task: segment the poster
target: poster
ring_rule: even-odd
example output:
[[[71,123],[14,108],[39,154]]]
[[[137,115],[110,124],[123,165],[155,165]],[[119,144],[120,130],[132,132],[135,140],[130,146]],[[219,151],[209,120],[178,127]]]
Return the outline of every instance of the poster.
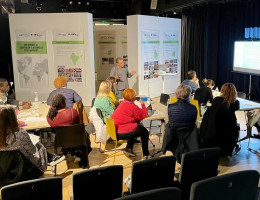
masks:
[[[103,67],[112,66],[110,65],[115,65],[116,49],[116,42],[115,35],[99,35],[98,41],[99,49],[99,57],[101,62],[101,66]]]
[[[83,31],[53,31],[53,40],[52,45],[53,43],[54,61],[54,65],[56,72],[56,76],[64,76],[67,78],[67,82],[76,86],[81,87],[85,86],[85,80],[84,57],[84,44]]]
[[[159,31],[155,31],[143,30],[141,33],[141,42],[142,58],[143,70],[143,74],[144,80],[149,79],[155,78],[159,77],[155,74],[155,70],[159,69],[158,68],[159,50],[160,43],[159,38]]]
[[[21,88],[43,88],[48,87],[48,58],[47,54],[46,35],[45,31],[30,31],[16,30],[15,33],[16,57],[16,61],[18,73],[18,77],[19,83]]]
[[[164,63],[167,67],[166,69],[166,73],[174,73],[174,74],[178,73],[178,48],[179,44],[177,32],[172,32],[168,31],[163,33],[163,51]]]
[[[122,57],[125,65],[126,66],[128,67],[128,61],[127,46],[127,36],[121,36],[120,41],[121,47],[120,45]]]

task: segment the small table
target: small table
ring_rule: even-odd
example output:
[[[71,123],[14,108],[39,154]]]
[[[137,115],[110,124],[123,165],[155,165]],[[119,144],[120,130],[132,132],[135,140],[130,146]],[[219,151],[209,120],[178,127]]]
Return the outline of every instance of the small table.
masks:
[[[50,106],[45,103],[38,102],[39,112],[39,116],[34,116],[33,111],[33,105],[30,109],[20,110],[18,114],[18,120],[24,121],[27,125],[22,128],[28,131],[29,130],[33,130],[37,129],[50,128],[50,126],[47,121],[46,117],[48,113],[49,107]]]

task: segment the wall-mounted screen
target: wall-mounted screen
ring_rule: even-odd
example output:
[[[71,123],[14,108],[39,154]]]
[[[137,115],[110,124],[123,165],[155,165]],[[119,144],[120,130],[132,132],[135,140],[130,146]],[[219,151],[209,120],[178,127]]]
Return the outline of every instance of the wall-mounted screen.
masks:
[[[234,44],[234,56],[233,69],[234,71],[243,72],[247,73],[260,74],[260,41],[236,41]]]

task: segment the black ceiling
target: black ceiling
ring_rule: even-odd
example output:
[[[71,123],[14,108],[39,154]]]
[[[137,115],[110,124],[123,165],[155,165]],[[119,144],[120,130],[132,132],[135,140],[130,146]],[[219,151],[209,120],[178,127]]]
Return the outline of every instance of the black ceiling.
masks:
[[[151,3],[156,2],[156,0],[0,0],[0,4],[2,8],[2,13],[14,12],[17,13],[48,13],[71,12],[89,12],[93,14],[94,20],[105,19],[120,20],[124,21],[128,15],[140,14],[147,15],[154,15],[159,16],[174,17],[178,16],[181,12],[183,8],[204,4],[224,3],[228,3],[234,1],[242,1],[240,0],[157,0],[157,5],[155,9],[150,9]]]

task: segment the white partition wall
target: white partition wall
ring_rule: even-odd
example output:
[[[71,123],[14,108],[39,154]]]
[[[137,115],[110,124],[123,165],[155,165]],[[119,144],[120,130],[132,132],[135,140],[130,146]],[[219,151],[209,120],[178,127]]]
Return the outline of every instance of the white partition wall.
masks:
[[[10,14],[9,18],[14,75],[16,94],[16,98],[20,100],[28,101],[33,101],[35,96],[34,92],[38,92],[39,100],[44,102],[51,91],[55,89],[53,84],[54,80],[57,76],[66,76],[68,81],[68,88],[73,89],[82,96],[84,106],[90,106],[92,100],[95,96],[94,54],[93,35],[93,23],[92,14],[86,13],[53,13],[47,14]]]
[[[115,66],[115,58],[120,57],[124,58],[126,65],[127,63],[127,29],[126,25],[114,26],[115,25],[110,25],[108,26],[95,26],[94,31],[94,35],[95,57],[95,69],[97,73],[97,79],[98,81],[102,81],[106,79],[109,75],[112,67]]]
[[[149,16],[135,15],[127,17],[127,38],[128,48],[129,70],[136,70],[137,74],[129,80],[130,87],[134,88],[139,95],[147,95],[151,97],[161,96],[160,95],[163,89],[162,78],[161,76],[157,77],[150,73],[153,72],[156,65],[162,65],[173,66],[168,68],[175,71],[172,76],[165,76],[164,89],[164,93],[175,93],[177,87],[180,83],[181,69],[180,70],[181,62],[180,64],[181,52],[181,20],[179,19],[159,17]],[[150,56],[155,57],[150,59]]]

